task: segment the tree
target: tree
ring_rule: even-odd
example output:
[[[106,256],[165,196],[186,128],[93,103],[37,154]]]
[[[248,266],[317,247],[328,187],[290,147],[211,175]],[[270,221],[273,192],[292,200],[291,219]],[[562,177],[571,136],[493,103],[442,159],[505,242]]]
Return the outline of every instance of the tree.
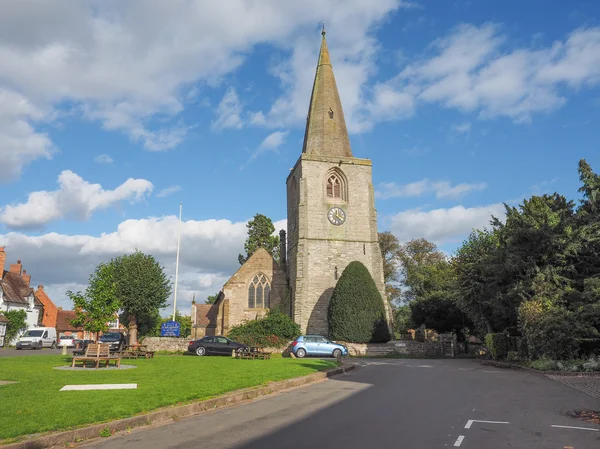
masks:
[[[206,300],[205,299],[205,304],[215,304],[219,297],[220,292],[216,293],[216,294],[208,296]]]
[[[121,320],[128,325],[130,333],[130,344],[137,344],[137,323],[157,315],[158,310],[167,306],[167,300],[171,293],[171,284],[162,267],[153,256],[137,251],[135,253],[118,257],[110,262],[113,268],[115,282],[114,291],[120,303],[121,312]]]
[[[18,334],[24,331],[27,327],[26,321],[27,315],[25,310],[19,309],[21,310],[13,310],[2,313],[9,321],[7,325],[5,337],[5,341],[9,344]]]
[[[89,279],[89,284],[84,293],[80,292],[74,293],[70,290],[65,293],[72,300],[76,314],[76,318],[71,320],[71,324],[76,327],[80,327],[86,331],[94,333],[102,332],[107,330],[107,323],[113,321],[118,310],[119,310],[120,304],[115,292],[116,282],[114,271],[114,267],[110,264],[101,263],[96,268],[94,272]]]
[[[347,266],[340,277],[334,289],[329,303],[328,312],[329,334],[331,339],[356,343],[379,342],[389,341],[391,337],[389,332],[384,302],[370,273],[362,263],[354,261]]]
[[[400,247],[398,251],[398,258],[400,262],[400,271],[402,279],[402,283],[406,288],[402,295],[406,303],[409,302],[423,295],[427,291],[435,288],[426,284],[435,280],[431,275],[430,267],[434,267],[438,264],[446,261],[446,256],[440,251],[434,243],[430,242],[422,238],[411,240]]]
[[[262,248],[266,249],[276,260],[279,260],[278,248],[280,243],[279,236],[273,235],[275,229],[271,219],[261,214],[256,214],[252,220],[247,223],[248,232],[248,236],[245,243],[245,247],[246,255],[239,254],[238,259],[239,263],[243,264],[257,249]]]
[[[399,257],[398,253],[400,249],[400,244],[396,236],[394,236],[390,231],[379,233],[378,239],[383,261],[383,266],[385,289],[388,301],[393,302],[401,298],[401,291],[399,287],[399,275],[398,271],[399,265]]]

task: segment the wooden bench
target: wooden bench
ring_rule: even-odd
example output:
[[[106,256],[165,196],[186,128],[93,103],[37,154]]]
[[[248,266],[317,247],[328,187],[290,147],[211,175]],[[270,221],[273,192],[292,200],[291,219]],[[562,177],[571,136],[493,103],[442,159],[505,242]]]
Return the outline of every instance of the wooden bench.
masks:
[[[140,345],[136,346],[130,345],[125,347],[125,348],[117,354],[123,358],[144,358],[149,359],[154,357],[154,351],[148,351],[146,345]]]
[[[120,368],[120,363],[121,357],[110,355],[110,344],[89,344],[86,349],[85,356],[73,356],[72,361],[72,367],[76,367],[76,363],[81,362],[84,369],[89,365],[93,364],[94,368],[99,368],[101,363],[102,363],[104,367],[108,367],[110,362],[114,360],[116,368]]]
[[[243,359],[261,359],[263,360],[270,359],[271,353],[263,351],[262,348],[252,347],[248,351],[244,351],[236,353],[236,358]]]

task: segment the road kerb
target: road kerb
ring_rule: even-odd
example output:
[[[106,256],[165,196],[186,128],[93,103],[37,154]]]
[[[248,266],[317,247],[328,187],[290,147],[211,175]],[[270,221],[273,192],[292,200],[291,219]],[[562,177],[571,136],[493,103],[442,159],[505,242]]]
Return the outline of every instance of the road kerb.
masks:
[[[353,364],[348,364],[325,371],[315,373],[305,376],[274,382],[264,386],[239,390],[214,398],[183,405],[163,408],[149,413],[75,429],[51,433],[24,436],[22,440],[14,443],[4,444],[0,443],[0,449],[41,449],[56,446],[63,446],[73,443],[98,438],[101,432],[107,429],[113,434],[118,432],[149,425],[169,420],[173,421],[182,418],[199,414],[214,409],[245,403],[260,397],[308,385],[354,370],[357,366]]]

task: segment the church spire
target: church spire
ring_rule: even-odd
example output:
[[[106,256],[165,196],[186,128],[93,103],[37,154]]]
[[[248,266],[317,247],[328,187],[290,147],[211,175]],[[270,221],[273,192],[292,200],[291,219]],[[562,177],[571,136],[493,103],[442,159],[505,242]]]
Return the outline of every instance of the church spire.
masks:
[[[316,72],[309,108],[303,148],[302,153],[324,156],[345,157],[352,157],[350,144],[342,107],[333,72],[326,40],[326,32],[323,24],[322,33],[322,42]]]

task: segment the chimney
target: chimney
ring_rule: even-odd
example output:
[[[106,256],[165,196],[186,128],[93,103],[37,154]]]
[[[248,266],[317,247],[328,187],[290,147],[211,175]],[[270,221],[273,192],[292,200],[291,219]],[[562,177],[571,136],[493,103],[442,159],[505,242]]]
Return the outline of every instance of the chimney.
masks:
[[[6,255],[5,248],[3,245],[1,248],[0,246],[0,279],[4,278],[3,277],[4,268],[6,259]]]
[[[25,282],[28,288],[30,286],[31,276],[32,275],[27,274],[27,271],[23,269],[22,278]]]
[[[22,265],[21,260],[18,260],[16,264],[11,264],[10,267],[9,271],[12,273],[16,274],[21,275],[22,271]]]
[[[280,236],[280,264],[283,269],[286,270],[287,259],[286,240],[286,231],[282,229],[279,234]]]

